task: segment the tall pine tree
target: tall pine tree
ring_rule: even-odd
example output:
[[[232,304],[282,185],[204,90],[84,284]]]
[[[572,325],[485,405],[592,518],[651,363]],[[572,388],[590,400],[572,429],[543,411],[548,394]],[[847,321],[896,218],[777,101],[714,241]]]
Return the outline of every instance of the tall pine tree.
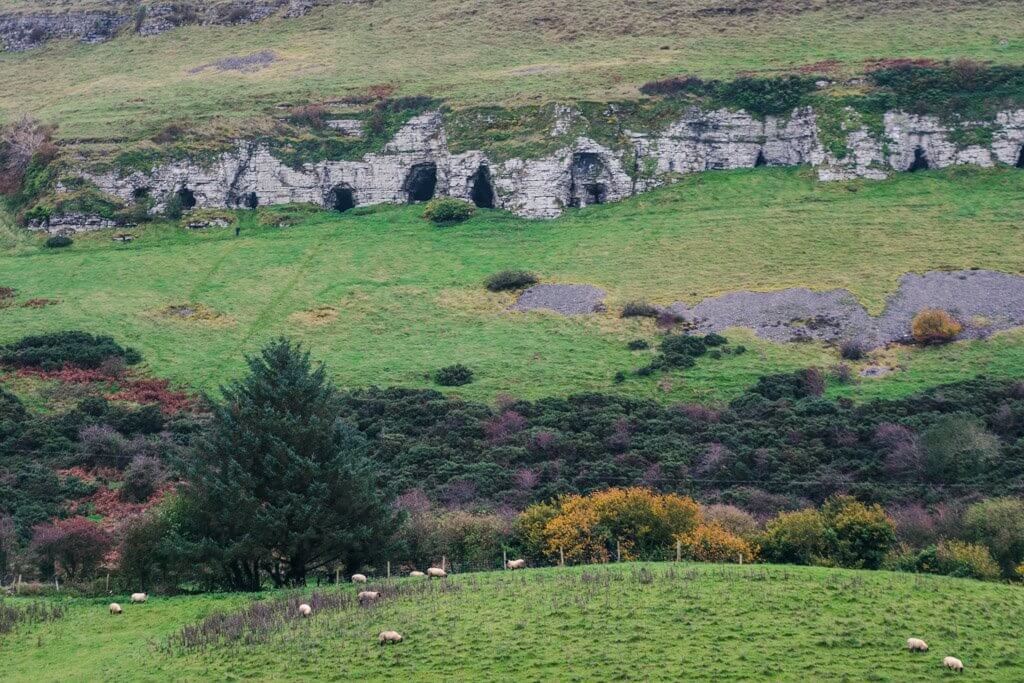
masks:
[[[200,555],[220,569],[226,586],[239,590],[259,590],[264,571],[279,586],[304,585],[308,572],[339,563],[352,570],[379,558],[399,521],[382,489],[378,487],[363,435],[338,419],[337,394],[321,366],[313,367],[308,352],[284,338],[268,344],[257,357],[247,357],[249,375],[222,388],[223,400],[214,404],[212,425],[188,468],[188,496],[198,514],[192,529]]]

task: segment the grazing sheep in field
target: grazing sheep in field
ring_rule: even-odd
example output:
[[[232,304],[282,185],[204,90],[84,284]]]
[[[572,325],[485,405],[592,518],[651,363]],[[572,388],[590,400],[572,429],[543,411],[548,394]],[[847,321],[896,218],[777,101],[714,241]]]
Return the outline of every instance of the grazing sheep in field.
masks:
[[[378,639],[380,645],[383,645],[387,643],[398,643],[402,642],[403,638],[397,631],[384,631],[379,634]]]
[[[145,603],[149,596],[145,593],[133,593],[131,596],[131,603]]]
[[[299,613],[303,617],[307,617],[311,616],[312,610],[309,604],[300,604],[298,608]]]
[[[508,569],[513,570],[526,568],[526,563],[525,559],[517,559],[513,560],[508,560],[506,564]]]
[[[410,578],[411,577],[422,577],[426,576],[423,572],[416,570],[414,570],[409,573]]]
[[[427,576],[431,577],[440,578],[444,578],[448,575],[443,569],[436,567],[430,567],[427,571]]]
[[[123,613],[122,607],[117,603],[111,603],[109,606],[109,613],[112,615],[119,615]]]
[[[362,591],[357,594],[357,599],[360,604],[370,603],[374,602],[380,598],[381,594],[379,591]]]
[[[353,574],[351,578],[353,583],[367,583],[367,577],[362,574]]]
[[[909,638],[907,641],[907,646],[909,651],[914,652],[927,652],[929,648],[926,642],[920,639],[916,638]]]
[[[952,656],[948,656],[943,659],[943,666],[945,667],[962,673],[964,669],[964,666],[961,660]]]

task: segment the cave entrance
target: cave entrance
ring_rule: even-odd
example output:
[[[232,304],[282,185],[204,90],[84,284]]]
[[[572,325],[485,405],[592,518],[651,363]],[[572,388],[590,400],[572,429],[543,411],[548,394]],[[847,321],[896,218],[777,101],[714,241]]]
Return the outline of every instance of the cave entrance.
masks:
[[[471,186],[470,197],[473,203],[480,208],[494,208],[495,200],[495,195],[490,176],[489,168],[485,165],[481,165],[477,170],[470,182]]]
[[[133,190],[132,194],[134,201],[141,201],[149,198],[151,191],[149,187],[138,187]]]
[[[574,153],[570,172],[569,205],[573,207],[583,207],[590,204],[601,204],[606,202],[608,198],[608,185],[611,175],[602,159],[597,153],[587,152]]]
[[[404,187],[408,203],[413,203],[427,201],[433,198],[435,193],[437,180],[437,169],[435,163],[421,163],[412,166],[405,180]]]
[[[243,195],[238,205],[248,209],[254,209],[258,207],[259,203],[258,195],[254,192],[250,192]]]
[[[188,210],[195,208],[197,202],[194,193],[186,187],[182,187],[177,193],[178,198],[183,209]]]
[[[1022,146],[1020,150],[1018,158],[1016,164],[1015,163],[1016,168],[1024,169],[1024,146]]]
[[[763,167],[767,166],[767,162],[763,150],[759,150],[755,162],[754,167]]]
[[[929,170],[930,166],[927,156],[923,148],[919,146],[914,150],[914,159],[908,170],[909,172],[913,172],[925,170]]]
[[[355,198],[353,189],[346,185],[340,185],[335,187],[329,192],[326,204],[333,210],[339,212],[344,212],[350,210],[356,206]]]

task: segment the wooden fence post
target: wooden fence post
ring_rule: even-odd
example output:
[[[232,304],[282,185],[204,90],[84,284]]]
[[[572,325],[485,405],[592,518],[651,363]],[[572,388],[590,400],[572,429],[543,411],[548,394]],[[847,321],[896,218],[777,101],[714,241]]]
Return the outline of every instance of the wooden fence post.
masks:
[[[503,558],[502,567],[504,570],[508,570],[507,550],[503,550]]]
[[[617,540],[616,553],[616,560],[617,562],[621,562],[621,542]]]
[[[743,563],[743,555],[741,551],[740,553],[738,553],[739,564],[742,565]]]
[[[340,567],[336,567],[335,578],[335,583],[336,585],[340,585]]]
[[[387,562],[387,579],[391,579],[391,563],[389,559]]]
[[[440,567],[442,571],[446,571],[446,556],[443,555],[442,558],[441,567]]]
[[[681,541],[677,539],[676,544],[676,562],[680,562],[681,560]]]
[[[559,550],[560,557],[559,566],[564,566],[565,564],[564,554],[564,550],[563,546],[560,545]]]
[[[109,587],[110,575],[108,572],[106,575],[106,590],[109,595]]]

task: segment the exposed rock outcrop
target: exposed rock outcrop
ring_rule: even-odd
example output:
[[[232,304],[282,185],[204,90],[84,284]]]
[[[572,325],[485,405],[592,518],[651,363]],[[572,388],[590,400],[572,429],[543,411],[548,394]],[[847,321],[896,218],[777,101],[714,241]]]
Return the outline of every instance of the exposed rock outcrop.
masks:
[[[885,115],[885,140],[878,140],[862,127],[847,134],[847,154],[840,159],[821,145],[815,112],[799,108],[787,119],[768,117],[761,121],[743,112],[690,109],[664,131],[653,135],[628,133],[626,150],[609,148],[587,137],[579,137],[551,154],[535,159],[516,158],[495,162],[482,150],[451,154],[441,112],[431,112],[414,117],[381,150],[354,161],[328,160],[292,168],[276,158],[265,143],[243,141],[211,163],[173,161],[147,172],[83,174],[103,191],[129,203],[141,195],[156,199],[155,211],[161,211],[175,194],[186,198],[185,207],[253,207],[269,204],[308,202],[343,211],[358,205],[423,201],[436,195],[463,198],[483,207],[502,208],[528,218],[553,218],[566,208],[616,201],[673,181],[678,175],[717,169],[808,164],[817,167],[820,179],[884,178],[891,172],[965,164],[1020,164],[1024,145],[1024,110],[1003,112],[991,125],[992,145],[957,146],[949,129],[933,118],[894,112]],[[338,135],[353,135],[360,131],[358,120],[337,120]],[[573,115],[562,109],[552,123],[556,128]]]
[[[156,35],[184,25],[234,25],[262,21],[273,16],[288,18],[302,16],[318,6],[333,4],[358,4],[368,0],[228,0],[212,3],[195,0],[138,3],[121,0],[109,0],[102,9],[56,11],[46,8],[46,3],[40,2],[40,9],[9,12],[0,14],[0,42],[6,51],[21,51],[33,48],[50,40],[71,39],[91,44],[106,41],[123,31],[131,31],[146,36]]]

